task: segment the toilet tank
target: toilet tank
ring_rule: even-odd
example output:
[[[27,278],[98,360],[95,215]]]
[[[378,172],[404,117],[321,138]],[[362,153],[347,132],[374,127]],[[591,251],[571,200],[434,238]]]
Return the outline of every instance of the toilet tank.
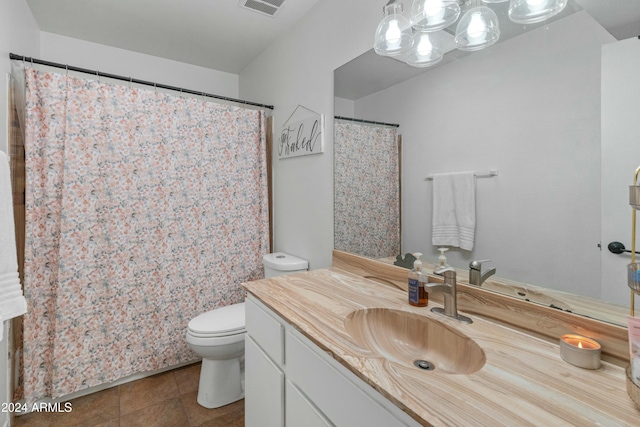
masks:
[[[267,254],[263,256],[263,261],[265,273],[265,278],[267,278],[289,274],[307,271],[308,269],[308,262],[292,255],[281,252],[277,252],[275,253]]]

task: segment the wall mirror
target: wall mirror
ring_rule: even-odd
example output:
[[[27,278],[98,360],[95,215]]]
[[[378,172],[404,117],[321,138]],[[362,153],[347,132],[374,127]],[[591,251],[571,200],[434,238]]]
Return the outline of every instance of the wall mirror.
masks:
[[[426,180],[427,175],[449,172],[499,170],[498,177],[476,179],[476,231],[473,251],[451,248],[447,254],[449,264],[464,271],[473,259],[492,259],[486,266],[498,269],[496,275],[488,280],[487,287],[513,296],[625,326],[631,294],[626,283],[626,265],[630,262],[628,253],[614,254],[607,250],[608,242],[619,241],[630,247],[631,233],[631,209],[628,202],[628,186],[633,183],[633,174],[640,161],[640,127],[638,123],[640,91],[640,8],[636,0],[571,0],[563,12],[551,20],[531,25],[512,24],[505,18],[509,2],[488,4],[505,24],[499,43],[478,52],[450,51],[439,64],[428,68],[412,68],[400,60],[378,56],[371,50],[335,70],[335,115],[399,125],[397,132],[402,135],[401,173],[398,185],[402,195],[399,239],[400,253],[422,252],[426,263],[437,263],[438,249],[431,244],[432,181]],[[344,163],[336,162],[335,177],[343,173]],[[337,237],[335,248],[357,253],[353,248],[342,247]],[[342,220],[336,208],[336,222]],[[388,239],[384,235],[367,239]],[[445,31],[443,39],[452,39]]]

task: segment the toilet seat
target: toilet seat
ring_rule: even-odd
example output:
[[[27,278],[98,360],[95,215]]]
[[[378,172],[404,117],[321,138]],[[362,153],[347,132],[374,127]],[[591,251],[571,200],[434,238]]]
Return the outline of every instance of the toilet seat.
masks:
[[[193,319],[188,324],[188,334],[197,338],[203,338],[222,337],[241,334],[245,332],[245,302],[214,309],[199,315]]]
[[[197,333],[190,330],[187,331],[188,334],[193,337],[198,338],[213,338],[240,335],[244,334],[246,331],[243,327],[243,329],[228,333]]]
[[[211,347],[222,346],[244,342],[245,336],[244,332],[225,335],[220,335],[216,336],[212,335],[197,335],[187,330],[186,337],[186,342],[193,346]]]

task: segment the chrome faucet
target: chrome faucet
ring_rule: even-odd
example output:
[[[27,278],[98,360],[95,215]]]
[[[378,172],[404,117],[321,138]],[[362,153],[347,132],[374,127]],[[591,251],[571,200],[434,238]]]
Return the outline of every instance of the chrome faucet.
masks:
[[[424,285],[426,292],[443,292],[444,298],[444,308],[436,307],[431,309],[432,312],[439,313],[465,323],[470,323],[474,322],[468,317],[462,315],[457,312],[457,299],[456,276],[456,271],[452,269],[442,272],[444,279],[444,283],[425,283]]]
[[[486,279],[496,273],[496,268],[492,268],[484,273],[482,273],[482,263],[492,261],[489,259],[485,260],[476,260],[472,261],[469,265],[470,268],[469,273],[469,284],[477,286],[482,286]]]

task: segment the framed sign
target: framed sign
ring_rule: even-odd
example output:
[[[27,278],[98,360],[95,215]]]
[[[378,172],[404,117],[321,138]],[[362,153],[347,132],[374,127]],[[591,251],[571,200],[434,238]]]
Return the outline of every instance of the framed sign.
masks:
[[[324,116],[314,112],[302,106],[298,106],[291,115],[282,127],[278,144],[278,158],[281,159],[306,155],[322,153],[324,146]],[[310,113],[304,114],[295,114],[300,112],[301,108]]]

